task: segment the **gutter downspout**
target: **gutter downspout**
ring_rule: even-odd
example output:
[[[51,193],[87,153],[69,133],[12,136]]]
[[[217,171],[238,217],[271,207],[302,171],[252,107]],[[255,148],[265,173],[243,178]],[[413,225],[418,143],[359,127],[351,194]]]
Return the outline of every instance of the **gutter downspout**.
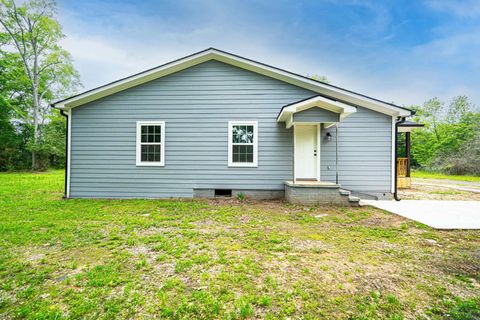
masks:
[[[339,123],[337,123],[335,129],[336,127],[335,137],[335,141],[336,145],[335,150],[335,157],[336,179],[336,183],[338,186],[339,182],[339,174],[338,163],[339,161],[338,156],[338,152],[339,142],[338,144],[339,133],[338,129]]]
[[[397,202],[401,200],[398,196],[397,188],[398,182],[398,171],[397,165],[398,151],[398,126],[406,121],[406,117],[402,117],[400,120],[395,123],[395,140],[394,149],[395,147],[394,154],[394,167],[395,165],[394,172],[394,198]]]
[[[65,150],[66,151],[65,154],[66,155],[65,160],[65,175],[64,182],[65,180],[64,187],[64,194],[63,198],[66,199],[67,199],[67,190],[68,164],[68,151],[69,153],[68,146],[68,136],[69,134],[68,129],[69,131],[68,124],[68,114],[65,113],[64,110],[60,110],[60,114],[66,118],[66,125]]]

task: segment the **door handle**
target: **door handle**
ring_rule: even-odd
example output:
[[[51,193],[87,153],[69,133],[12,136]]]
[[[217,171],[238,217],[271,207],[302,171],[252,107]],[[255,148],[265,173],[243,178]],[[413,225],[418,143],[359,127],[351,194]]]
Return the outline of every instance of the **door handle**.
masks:
[[[314,150],[314,156],[317,156],[317,150]]]

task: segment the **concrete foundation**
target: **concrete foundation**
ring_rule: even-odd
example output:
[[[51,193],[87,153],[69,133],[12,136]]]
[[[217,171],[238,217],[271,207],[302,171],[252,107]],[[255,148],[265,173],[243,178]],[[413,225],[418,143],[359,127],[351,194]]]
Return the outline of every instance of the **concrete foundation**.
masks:
[[[313,182],[295,182],[287,181],[285,184],[285,197],[288,202],[296,204],[307,205],[331,205],[348,206],[352,205],[349,192],[340,189],[340,185],[331,183]]]
[[[243,194],[247,199],[260,200],[266,200],[281,199],[285,197],[285,190],[259,190],[245,189],[247,190],[239,189],[232,189],[232,198],[236,198],[239,194]],[[194,189],[194,198],[215,198],[215,189],[202,189],[196,188],[198,189]]]
[[[326,205],[349,206],[357,206],[360,198],[352,195],[350,191],[341,189],[340,185],[327,182],[308,181],[300,182],[298,181],[294,183],[290,181],[284,182],[285,190],[266,190],[244,189],[231,189],[231,197],[236,198],[242,193],[246,199],[263,200],[281,199],[285,198],[287,202],[303,205]],[[215,188],[194,188],[194,198],[215,198]],[[378,198],[374,196],[373,198]]]

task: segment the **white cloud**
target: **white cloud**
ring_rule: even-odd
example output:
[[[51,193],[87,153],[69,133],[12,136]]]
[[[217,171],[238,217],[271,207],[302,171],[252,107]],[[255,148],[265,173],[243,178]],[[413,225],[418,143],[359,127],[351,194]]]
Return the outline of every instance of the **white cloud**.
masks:
[[[480,1],[476,0],[427,0],[426,5],[435,10],[444,12],[451,13],[460,17],[473,18],[480,16]]]
[[[463,33],[459,33],[452,35],[439,38],[414,48],[414,53],[419,56],[428,57],[428,59],[438,58],[441,59],[448,59],[448,63],[459,64],[468,64],[480,67],[480,61],[478,57],[480,50],[480,29],[474,29]]]
[[[287,10],[289,20],[284,21],[274,14],[264,21],[252,12],[233,4],[221,8],[216,4],[205,2],[201,10],[196,2],[182,3],[183,16],[151,15],[137,11],[135,7],[109,6],[95,3],[89,10],[97,10],[98,15],[88,16],[88,20],[83,12],[72,12],[62,7],[60,16],[67,36],[62,45],[71,52],[86,89],[95,87],[210,47],[215,47],[301,74],[315,74],[326,75],[334,84],[388,101],[393,101],[400,104],[419,104],[435,95],[448,100],[452,95],[469,94],[475,101],[480,101],[480,94],[471,88],[480,85],[480,79],[472,82],[471,77],[461,73],[478,71],[479,63],[475,56],[480,50],[476,29],[459,35],[440,35],[435,39],[412,48],[399,48],[385,44],[394,36],[398,22],[393,20],[388,11],[380,6],[365,5],[355,1],[349,4],[371,11],[372,20],[349,25],[346,34],[332,31],[320,24],[309,25],[310,21],[304,21],[300,6],[291,4],[273,10]]]

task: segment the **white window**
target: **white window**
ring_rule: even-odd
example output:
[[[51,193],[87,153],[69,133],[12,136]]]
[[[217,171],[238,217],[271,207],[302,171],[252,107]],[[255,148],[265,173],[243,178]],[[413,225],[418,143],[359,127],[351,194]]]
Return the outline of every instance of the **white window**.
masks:
[[[136,138],[136,166],[164,166],[165,135],[165,121],[137,121]]]
[[[257,121],[230,121],[228,127],[228,165],[232,167],[257,167],[258,143],[258,138]]]

